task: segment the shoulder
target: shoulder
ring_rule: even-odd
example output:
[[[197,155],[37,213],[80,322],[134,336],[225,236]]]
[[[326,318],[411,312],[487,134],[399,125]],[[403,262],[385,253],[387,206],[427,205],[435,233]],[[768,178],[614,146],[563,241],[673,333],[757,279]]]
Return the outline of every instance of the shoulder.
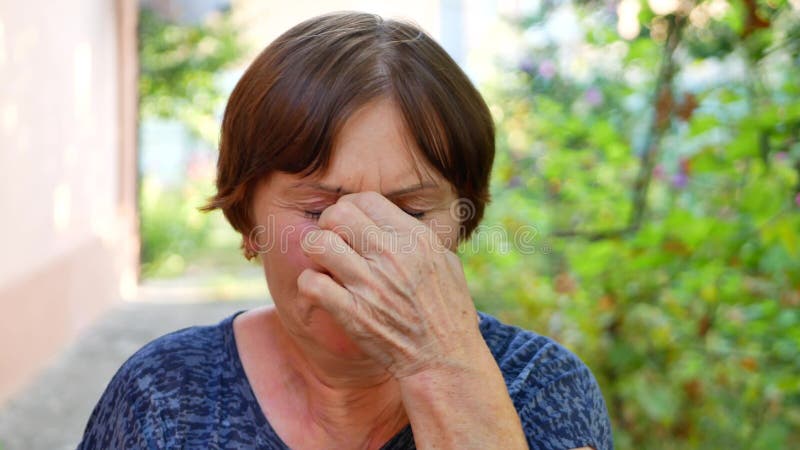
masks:
[[[90,416],[79,448],[111,448],[170,447],[176,436],[179,416],[192,398],[202,398],[203,392],[221,367],[222,350],[225,337],[222,325],[228,318],[216,325],[190,327],[161,336],[145,345],[125,361],[110,381]]]
[[[576,355],[549,337],[539,335],[531,331],[503,323],[493,316],[481,312],[480,328],[484,338],[498,363],[506,381],[513,383],[509,386],[512,396],[531,394],[536,390],[548,387],[561,378],[576,373],[591,376],[589,369]]]
[[[169,333],[150,342],[133,354],[120,368],[109,386],[115,386],[115,382],[136,392],[152,394],[160,393],[167,397],[173,391],[186,388],[191,389],[195,383],[201,382],[219,367],[224,354],[221,350],[225,335],[222,325],[224,321],[216,325],[190,327]]]
[[[480,329],[499,366],[507,385],[508,390],[518,412],[532,448],[553,449],[576,448],[588,445],[598,450],[604,450],[613,448],[609,418],[604,399],[595,378],[587,366],[573,353],[552,339],[518,327],[505,324],[493,316],[480,312]]]

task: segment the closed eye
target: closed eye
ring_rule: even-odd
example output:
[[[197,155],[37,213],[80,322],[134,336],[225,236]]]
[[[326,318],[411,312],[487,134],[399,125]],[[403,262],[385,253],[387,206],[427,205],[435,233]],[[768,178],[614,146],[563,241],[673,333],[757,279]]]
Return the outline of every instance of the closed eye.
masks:
[[[322,212],[323,211],[304,211],[304,216],[307,218],[314,220],[318,220]]]
[[[425,214],[426,213],[422,211],[418,212],[413,212],[405,210],[404,211],[404,212],[417,219],[421,219]]]
[[[322,211],[311,211],[307,210],[303,212],[305,217],[314,220],[318,220],[322,213]],[[403,210],[407,214],[417,219],[421,219],[425,213],[424,211],[417,212],[413,211]]]

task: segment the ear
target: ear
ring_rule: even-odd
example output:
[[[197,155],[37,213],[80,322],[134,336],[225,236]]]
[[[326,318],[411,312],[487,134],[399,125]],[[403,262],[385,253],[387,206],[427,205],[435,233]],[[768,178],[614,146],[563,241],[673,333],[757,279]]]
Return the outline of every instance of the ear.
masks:
[[[242,242],[241,247],[246,258],[250,260],[270,250],[274,244],[274,240],[271,234],[274,229],[274,218],[268,217],[266,225],[260,224],[250,227],[248,233],[240,232],[242,237]]]
[[[247,260],[252,260],[258,256],[258,249],[257,244],[253,240],[253,236],[243,235],[241,247],[244,255]]]

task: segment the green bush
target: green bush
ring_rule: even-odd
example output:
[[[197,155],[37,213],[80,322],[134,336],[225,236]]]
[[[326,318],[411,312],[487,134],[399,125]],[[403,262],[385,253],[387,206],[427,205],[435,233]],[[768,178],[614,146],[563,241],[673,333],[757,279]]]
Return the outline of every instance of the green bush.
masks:
[[[603,389],[612,418],[616,443],[619,449],[788,448],[800,441],[800,143],[800,14],[785,2],[713,2],[677,3],[683,8],[666,15],[655,14],[644,1],[636,17],[643,28],[628,41],[617,36],[616,25],[621,15],[596,2],[570,4],[585,34],[581,43],[568,48],[541,41],[485,89],[498,125],[498,153],[492,200],[484,225],[506,229],[508,249],[460,252],[479,307],[558,339],[576,352],[591,367]],[[522,32],[532,32],[565,4],[543,2],[540,12],[514,22]],[[713,78],[692,82],[692,72],[715,65],[723,67]],[[523,248],[514,233],[535,230],[535,239]]]
[[[183,123],[190,132],[213,145],[218,141],[219,122],[216,114],[226,95],[217,78],[224,70],[231,68],[244,54],[244,48],[238,37],[238,31],[228,12],[212,14],[199,24],[186,24],[174,23],[163,18],[149,8],[142,8],[139,17],[139,56],[140,68],[139,79],[140,113],[143,118],[154,118],[175,119]]]
[[[244,260],[238,249],[241,238],[230,226],[219,211],[204,214],[196,209],[203,204],[212,190],[212,184],[207,180],[187,181],[183,188],[165,188],[152,179],[144,178],[141,183],[140,200],[142,250],[141,254],[142,274],[145,278],[156,277],[169,277],[183,274],[188,266],[201,264],[212,257],[217,259],[216,265],[229,264],[237,264],[244,265]]]
[[[224,88],[219,85],[219,75],[237,63],[245,51],[229,13],[212,13],[201,23],[191,24],[173,23],[147,8],[141,8],[139,20],[139,46],[140,74],[139,79],[140,113],[142,120],[161,119],[173,119],[178,121],[193,135],[211,146],[216,146],[219,135],[219,111],[225,98]],[[142,275],[148,277],[165,277],[183,274],[187,268],[200,262],[231,267],[244,264],[238,249],[240,239],[225,221],[221,213],[201,214],[196,208],[202,206],[213,192],[211,176],[188,176],[182,181],[183,187],[163,187],[154,175],[145,173],[140,179],[141,253]],[[215,263],[208,261],[217,258]]]

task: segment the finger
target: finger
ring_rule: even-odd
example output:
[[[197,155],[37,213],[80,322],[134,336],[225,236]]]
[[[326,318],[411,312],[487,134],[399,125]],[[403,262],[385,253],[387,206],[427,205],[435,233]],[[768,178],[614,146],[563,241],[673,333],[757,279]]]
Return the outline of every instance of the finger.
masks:
[[[379,193],[372,191],[367,191],[358,193],[348,194],[339,198],[338,202],[348,202],[354,205],[360,210],[374,223],[381,229],[389,228],[398,231],[406,231],[418,225],[419,221],[410,216],[388,199]]]
[[[406,337],[414,333],[416,326],[396,317],[398,315],[385,311],[377,313],[383,320],[377,318],[375,312],[367,312],[376,305],[370,305],[337,283],[330,276],[307,267],[297,279],[299,298],[307,301],[298,306],[299,320],[306,325],[310,325],[312,312],[318,308],[325,310],[345,331],[354,343],[369,355],[388,366],[392,364],[393,359],[382,346],[375,347],[375,339],[383,340],[384,344],[401,350],[406,354],[411,354],[416,350]]]
[[[301,248],[306,256],[313,262],[330,272],[333,278],[338,282],[346,286],[351,286],[360,284],[362,280],[366,280],[370,271],[367,261],[357,253],[337,234],[329,230],[310,230],[303,238]]]
[[[318,224],[320,228],[329,230],[340,236],[348,245],[361,255],[365,255],[378,249],[383,239],[384,230],[380,229],[375,223],[354,204],[346,201],[334,204],[325,209],[319,219]]]
[[[301,322],[307,325],[310,321],[311,314],[315,308],[320,307],[327,311],[346,329],[350,329],[353,316],[352,312],[354,300],[351,293],[327,275],[307,267],[297,278],[298,293],[304,298],[308,299],[309,303],[301,308],[302,312]]]
[[[449,249],[446,249],[441,252],[444,256],[446,262],[446,266],[452,275],[460,282],[466,283],[466,279],[465,276],[462,262],[458,255]]]

